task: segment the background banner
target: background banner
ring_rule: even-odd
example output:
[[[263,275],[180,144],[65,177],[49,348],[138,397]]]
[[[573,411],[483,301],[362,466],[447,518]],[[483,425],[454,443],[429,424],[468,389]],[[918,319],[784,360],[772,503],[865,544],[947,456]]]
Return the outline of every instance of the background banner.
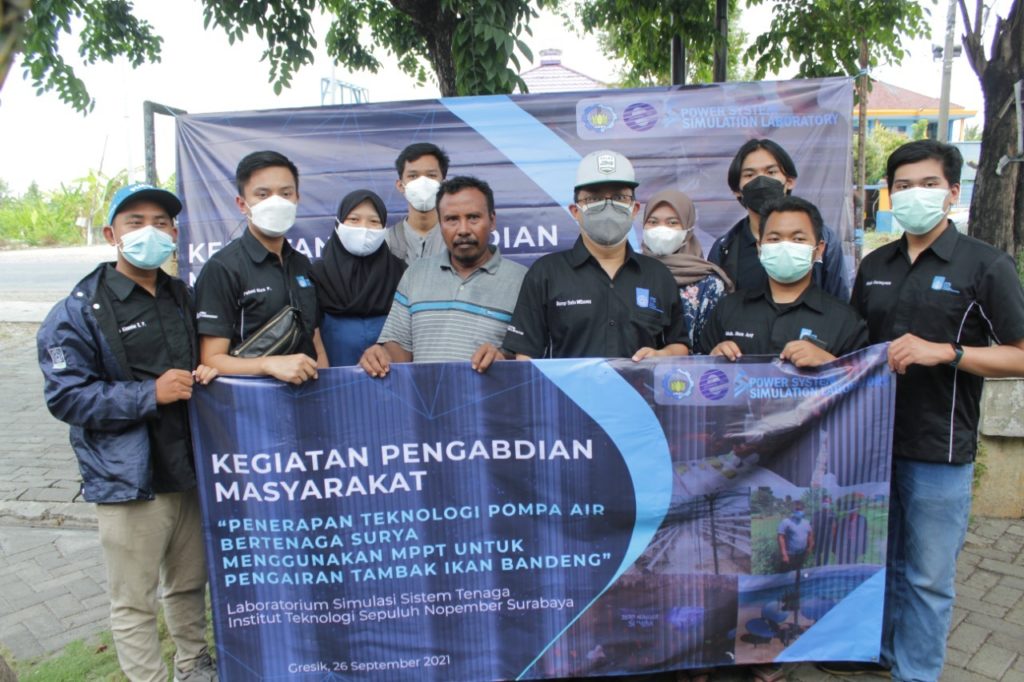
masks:
[[[843,238],[849,273],[853,273],[849,198],[853,95],[852,79],[832,78],[530,95],[492,96],[179,116],[177,120],[177,184],[186,208],[179,219],[180,272],[191,284],[209,256],[239,234],[245,225],[235,203],[234,171],[241,158],[254,151],[271,148],[288,156],[300,169],[299,219],[287,238],[297,249],[316,259],[334,227],[334,217],[341,198],[354,189],[370,188],[384,198],[392,224],[405,216],[406,203],[396,188],[395,158],[407,144],[431,141],[446,150],[452,162],[448,175],[473,174],[489,182],[495,193],[497,216],[495,239],[505,253],[527,265],[543,253],[570,248],[579,231],[569,213],[577,163],[585,154],[607,147],[623,153],[634,163],[640,184],[636,194],[642,203],[658,191],[671,187],[687,192],[698,206],[697,234],[706,253],[715,239],[746,215],[727,185],[727,168],[737,149],[750,138],[771,138],[789,151],[799,171],[795,193],[817,204],[825,220]]]
[[[190,403],[204,517],[221,679],[495,680],[601,675],[771,661],[877,659],[881,628],[894,383],[885,362],[885,346],[874,346],[810,373],[767,358],[745,358],[736,365],[705,356],[643,363],[601,359],[500,362],[480,376],[465,363],[395,365],[386,379],[372,379],[356,367],[322,370],[319,379],[298,387],[266,379],[223,377],[197,390]]]

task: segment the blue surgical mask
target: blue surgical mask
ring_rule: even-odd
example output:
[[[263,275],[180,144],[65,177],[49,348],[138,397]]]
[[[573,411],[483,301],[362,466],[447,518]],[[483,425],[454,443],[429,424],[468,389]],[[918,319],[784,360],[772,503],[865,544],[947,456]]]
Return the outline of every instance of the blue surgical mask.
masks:
[[[802,511],[793,511],[792,513],[792,517],[796,520],[802,520],[804,517],[804,512]]]
[[[175,248],[175,243],[171,236],[151,225],[128,232],[122,236],[119,250],[127,262],[136,267],[146,270],[153,270],[159,268],[170,256]]]
[[[761,245],[759,256],[760,261],[769,277],[777,282],[788,284],[798,281],[808,273],[813,265],[814,245],[783,241],[772,243],[766,243]]]

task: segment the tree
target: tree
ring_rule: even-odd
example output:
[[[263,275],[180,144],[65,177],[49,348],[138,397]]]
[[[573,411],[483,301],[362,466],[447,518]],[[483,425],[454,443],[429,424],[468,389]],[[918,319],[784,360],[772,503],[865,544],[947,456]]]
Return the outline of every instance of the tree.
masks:
[[[1014,122],[1015,115],[1013,84],[1024,78],[1024,5],[1021,0],[1014,1],[1006,18],[997,18],[988,54],[984,46],[985,7],[982,0],[976,0],[973,15],[968,11],[967,0],[957,0],[966,29],[962,39],[966,56],[979,79],[984,97],[983,129],[984,133],[971,205],[969,232],[1020,259],[1024,252],[1024,174],[1021,170],[1021,163],[1010,163],[998,173],[1000,159],[1004,156],[1021,156],[1024,150],[1016,149],[1016,132],[1024,121]]]
[[[39,94],[55,89],[60,99],[83,113],[90,111],[94,103],[84,83],[60,53],[59,48],[62,38],[71,34],[74,23],[84,26],[76,32],[80,43],[79,54],[87,65],[100,61],[112,62],[117,56],[124,56],[134,68],[145,62],[158,62],[162,40],[149,23],[138,19],[132,14],[133,6],[129,0],[16,0],[12,2],[0,2],[2,29],[0,36],[0,88],[17,54],[22,53],[24,66]]]
[[[586,0],[575,4],[575,8],[582,30],[588,33],[600,33],[600,47],[605,54],[625,61],[621,85],[628,87],[670,84],[670,45],[674,36],[681,36],[687,60],[687,77],[692,82],[711,82],[717,34],[714,29],[716,0],[670,0],[662,2],[637,2],[633,0]],[[729,0],[728,12],[730,17],[729,44],[735,46],[745,43],[746,34],[737,27],[738,0]],[[742,75],[738,50],[729,50],[727,69],[731,80]]]
[[[875,126],[868,135],[865,147],[865,160],[866,178],[871,183],[880,181],[884,182],[886,177],[886,163],[889,155],[899,147],[909,141],[908,137],[904,134],[887,128],[879,122]]]
[[[525,91],[525,85],[517,73],[522,67],[520,56],[532,61],[532,54],[520,37],[539,8],[556,5],[558,0],[247,0],[203,0],[205,25],[223,28],[232,43],[253,32],[267,44],[262,59],[269,63],[269,77],[276,93],[289,86],[295,70],[313,62],[318,41],[314,20],[321,12],[333,18],[324,40],[328,55],[349,69],[377,72],[382,64],[375,55],[377,48],[394,55],[401,69],[422,83],[427,79],[428,64],[444,96],[511,92],[516,86]],[[135,17],[131,0],[8,0],[0,5],[0,87],[18,52],[39,93],[54,90],[62,100],[85,114],[94,105],[85,84],[60,53],[60,42],[75,29],[81,42],[79,53],[87,64],[125,56],[133,66],[160,60],[161,39],[150,24]]]

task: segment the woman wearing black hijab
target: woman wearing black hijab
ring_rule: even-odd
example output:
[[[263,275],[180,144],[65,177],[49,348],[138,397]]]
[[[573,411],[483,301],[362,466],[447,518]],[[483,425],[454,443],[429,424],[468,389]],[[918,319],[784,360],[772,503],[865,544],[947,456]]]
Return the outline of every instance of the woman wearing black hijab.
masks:
[[[313,265],[312,276],[316,286],[320,309],[324,315],[320,330],[331,367],[356,364],[365,349],[376,342],[390,308],[396,288],[406,266],[404,262],[392,254],[384,241],[387,213],[385,205],[378,195],[368,190],[356,190],[344,197],[339,206],[334,234],[328,239],[321,259]]]

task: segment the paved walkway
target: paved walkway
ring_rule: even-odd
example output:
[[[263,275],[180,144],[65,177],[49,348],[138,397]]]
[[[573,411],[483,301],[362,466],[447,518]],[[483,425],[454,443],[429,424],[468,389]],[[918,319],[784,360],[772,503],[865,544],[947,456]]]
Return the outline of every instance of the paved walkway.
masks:
[[[41,402],[41,376],[36,365],[34,342],[35,324],[0,323],[0,474],[0,644],[20,660],[50,654],[76,639],[86,638],[108,628],[105,572],[95,532],[95,516],[91,505],[73,501],[78,489],[78,471],[67,440],[67,429],[50,416]],[[974,519],[958,571],[958,593],[944,682],[1024,682],[1024,520]],[[835,679],[803,664],[789,676],[796,682],[818,682]],[[727,682],[745,679],[737,673],[721,673],[714,679]]]

